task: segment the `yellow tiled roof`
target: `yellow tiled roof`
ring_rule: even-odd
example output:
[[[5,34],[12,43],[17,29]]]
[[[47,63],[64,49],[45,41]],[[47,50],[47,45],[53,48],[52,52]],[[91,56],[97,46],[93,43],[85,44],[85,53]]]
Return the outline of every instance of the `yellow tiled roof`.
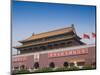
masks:
[[[51,31],[42,33],[32,35],[32,36],[24,40],[20,41],[21,42],[27,41],[34,40],[42,38],[48,37],[61,34],[67,33],[73,31],[73,27],[66,27],[68,28],[63,28]]]
[[[70,39],[76,36],[74,34],[73,36],[69,36],[66,38],[67,37],[55,39],[49,40],[43,42],[33,43],[35,44],[31,43],[26,45],[17,46],[13,48],[19,48],[31,46],[42,44],[53,42],[63,40]]]

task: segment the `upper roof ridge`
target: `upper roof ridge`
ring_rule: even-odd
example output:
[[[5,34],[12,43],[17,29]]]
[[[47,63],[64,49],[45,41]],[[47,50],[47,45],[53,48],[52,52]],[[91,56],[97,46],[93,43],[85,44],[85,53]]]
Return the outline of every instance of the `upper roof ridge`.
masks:
[[[33,35],[28,38],[24,40],[18,42],[23,42],[33,40],[42,38],[52,36],[61,34],[73,31],[74,33],[74,25],[71,25],[73,26],[61,28],[50,31],[46,32],[39,33],[37,34],[33,34],[35,35],[31,34]]]

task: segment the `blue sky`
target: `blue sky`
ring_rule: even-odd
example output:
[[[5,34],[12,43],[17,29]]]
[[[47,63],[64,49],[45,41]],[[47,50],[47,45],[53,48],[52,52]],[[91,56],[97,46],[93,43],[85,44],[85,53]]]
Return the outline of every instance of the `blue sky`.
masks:
[[[95,13],[96,15],[95,10],[96,10],[95,6],[83,6],[79,5],[63,4],[46,3],[30,2],[19,2],[13,1],[12,8],[12,32],[13,46],[18,45],[19,45],[18,41],[21,40],[22,40],[32,35],[32,33],[39,33],[49,31],[60,28],[72,26],[70,25],[72,24],[76,25],[75,26],[76,31],[79,36],[82,37],[83,33],[88,33],[90,36],[92,32],[95,32]],[[84,40],[85,39],[81,40],[87,43],[92,43],[94,42],[93,39],[87,40],[86,39]],[[13,53],[16,53],[15,49],[13,49]]]

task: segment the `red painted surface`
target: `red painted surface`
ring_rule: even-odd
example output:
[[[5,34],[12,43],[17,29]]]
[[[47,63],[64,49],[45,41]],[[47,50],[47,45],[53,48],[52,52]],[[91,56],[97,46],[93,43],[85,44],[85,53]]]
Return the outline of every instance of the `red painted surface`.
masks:
[[[39,60],[38,60],[40,67],[40,68],[47,67],[49,66],[50,62],[54,62],[55,64],[55,66],[60,67],[62,67],[64,62],[67,61],[68,62],[72,60],[85,60],[86,63],[89,64],[96,62],[95,55],[96,57],[95,53],[96,55],[95,51],[96,53],[95,48],[95,46],[91,47],[83,48],[79,49],[67,50],[59,52],[46,53],[42,54],[39,55]],[[18,55],[17,56],[13,56],[12,63],[12,67],[14,67],[24,65],[28,68],[33,68],[33,66],[36,61],[35,59],[34,61],[34,55],[28,55],[26,56],[22,55],[24,56]]]

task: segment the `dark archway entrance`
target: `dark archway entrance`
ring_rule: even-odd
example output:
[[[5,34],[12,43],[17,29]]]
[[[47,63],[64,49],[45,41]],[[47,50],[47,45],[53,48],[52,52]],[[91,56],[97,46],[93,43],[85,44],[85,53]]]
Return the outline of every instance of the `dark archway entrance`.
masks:
[[[50,68],[54,68],[55,66],[54,62],[51,62],[49,65]]]
[[[40,68],[39,67],[39,63],[37,62],[35,62],[34,67],[36,69]]]
[[[63,66],[66,67],[68,67],[68,62],[64,62]]]
[[[21,65],[20,68],[21,69],[25,69],[25,65]]]

